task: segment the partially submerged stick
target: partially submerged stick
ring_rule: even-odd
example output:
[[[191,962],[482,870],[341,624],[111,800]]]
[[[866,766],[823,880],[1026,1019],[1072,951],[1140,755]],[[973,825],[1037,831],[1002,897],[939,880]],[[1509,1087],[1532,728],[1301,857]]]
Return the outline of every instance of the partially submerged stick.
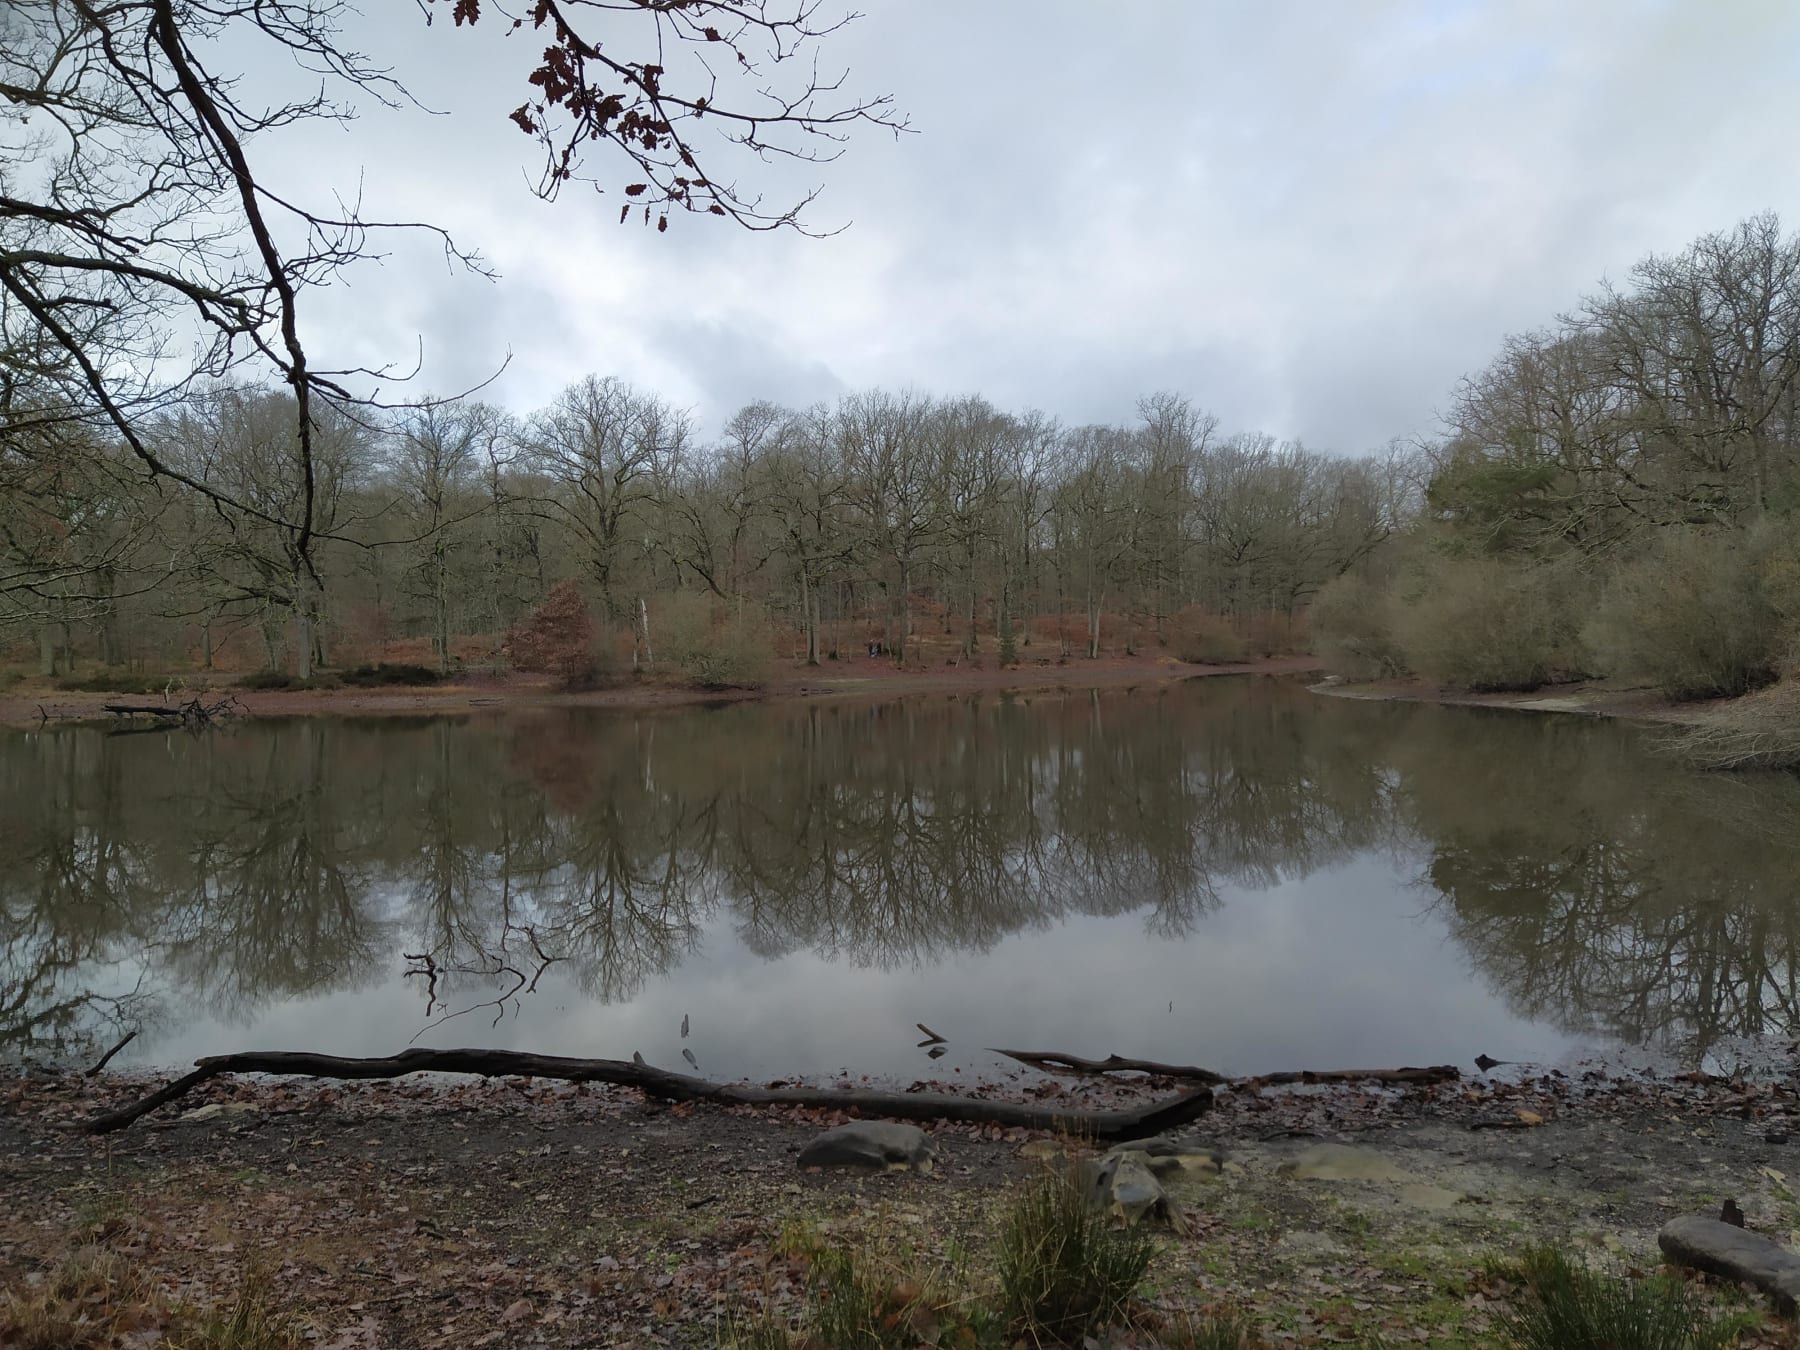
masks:
[[[138,1029],[132,1029],[102,1055],[96,1063],[86,1071],[85,1077],[95,1077],[104,1069],[108,1062],[129,1044],[139,1033]]]
[[[943,1094],[802,1088],[760,1088],[711,1081],[656,1068],[642,1062],[575,1058],[505,1050],[412,1048],[390,1057],[354,1058],[299,1052],[246,1052],[199,1059],[194,1070],[131,1105],[91,1118],[83,1128],[98,1135],[121,1129],[215,1077],[241,1072],[343,1079],[387,1079],[423,1072],[537,1077],[574,1082],[596,1082],[635,1087],[660,1100],[709,1101],[723,1105],[788,1106],[858,1111],[865,1115],[911,1120],[947,1120],[1056,1131],[1108,1141],[1146,1138],[1193,1121],[1213,1106],[1213,1093],[1208,1086],[1132,1109],[1093,1111],[1002,1102]]]
[[[1110,1053],[1103,1061],[1060,1052],[1038,1052],[994,1048],[990,1051],[1047,1073],[1067,1075],[1101,1075],[1119,1072],[1139,1072],[1154,1076],[1200,1082],[1212,1086],[1229,1086],[1253,1089],[1278,1085],[1365,1082],[1371,1081],[1392,1085],[1430,1085],[1460,1080],[1460,1071],[1455,1065],[1358,1070],[1286,1071],[1233,1079],[1209,1069],[1129,1058]]]
[[[1168,1064],[1110,1054],[1102,1061],[1060,1052],[1039,1052],[994,1048],[990,1052],[1004,1056],[1047,1073],[1077,1075],[1101,1075],[1116,1072],[1136,1071],[1156,1076],[1190,1080],[1212,1085],[1221,1085],[1231,1081],[1217,1072],[1198,1067]]]

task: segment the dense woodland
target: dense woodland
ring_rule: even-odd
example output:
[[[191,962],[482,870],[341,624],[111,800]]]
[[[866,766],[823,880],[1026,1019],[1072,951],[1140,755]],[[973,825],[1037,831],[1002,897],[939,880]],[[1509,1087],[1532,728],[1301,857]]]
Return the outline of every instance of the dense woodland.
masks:
[[[969,657],[1009,661],[1160,651],[1213,660],[1291,648],[1315,597],[1319,648],[1352,675],[1416,673],[1466,687],[1507,689],[1596,674],[1648,678],[1678,697],[1742,693],[1773,681],[1789,662],[1800,609],[1800,246],[1766,215],[1642,264],[1545,330],[1510,337],[1495,360],[1454,392],[1438,442],[1352,458],[1221,428],[1196,402],[1168,392],[1141,399],[1129,423],[1082,427],[968,398],[873,390],[804,410],[752,403],[710,435],[684,409],[605,375],[579,380],[548,406],[522,415],[475,401],[430,402],[388,413],[314,405],[314,539],[303,557],[289,527],[301,493],[291,394],[225,383],[194,391],[138,428],[161,462],[265,516],[250,518],[158,476],[103,432],[55,424],[53,449],[32,448],[28,423],[9,434],[0,613],[19,661],[64,676],[95,663],[152,671],[198,668],[293,670],[425,653],[439,669],[507,664],[507,633],[568,581],[594,619],[594,674],[650,669],[719,647],[718,682],[752,678],[768,655],[818,661],[875,644],[896,662],[920,659],[920,636]]]
[[[1800,244],[1767,214],[1634,266],[1624,284],[1603,286],[1548,328],[1510,337],[1492,362],[1457,389],[1432,456],[1423,512],[1400,546],[1328,589],[1315,613],[1318,641],[1349,674],[1418,674],[1473,688],[1529,688],[1560,679],[1599,675],[1651,681],[1674,698],[1736,695],[1772,682],[1793,665],[1800,624]]]
[[[43,673],[69,672],[92,660],[158,670],[197,664],[291,666],[303,675],[341,655],[378,660],[400,639],[427,640],[436,663],[501,661],[502,638],[563,579],[578,582],[612,661],[654,667],[663,618],[679,627],[698,605],[723,628],[751,614],[765,644],[770,616],[790,635],[788,654],[819,661],[875,640],[898,661],[916,650],[914,628],[932,622],[970,655],[1044,641],[1039,615],[1069,615],[1056,654],[1124,652],[1177,635],[1229,657],[1243,650],[1230,627],[1192,624],[1192,609],[1238,621],[1293,616],[1319,587],[1364,559],[1406,521],[1414,494],[1412,461],[1400,454],[1347,460],[1257,435],[1221,436],[1215,420],[1173,394],[1144,398],[1132,425],[1065,427],[1038,413],[1009,414],[982,400],[872,391],[803,411],[753,403],[708,437],[685,411],[609,377],[588,377],[528,416],[474,402],[428,405],[379,421],[339,414],[320,418],[316,580],[297,562],[280,527],[231,517],[146,478],[103,439],[62,457],[8,497],[7,568],[42,580],[7,592],[7,617],[36,636]],[[218,388],[144,428],[162,460],[280,516],[294,505],[291,399],[266,389]]]

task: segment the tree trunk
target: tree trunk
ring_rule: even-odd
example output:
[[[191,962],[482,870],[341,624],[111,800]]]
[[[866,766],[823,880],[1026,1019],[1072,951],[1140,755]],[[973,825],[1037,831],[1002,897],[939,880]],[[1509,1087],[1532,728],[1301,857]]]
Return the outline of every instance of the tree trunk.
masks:
[[[69,605],[65,596],[61,603],[60,641],[61,651],[61,673],[65,675],[75,675],[76,667],[73,628],[69,613]]]
[[[271,671],[279,671],[281,664],[280,654],[276,641],[279,625],[265,609],[259,624],[265,643],[267,669]]]
[[[450,667],[448,645],[449,641],[449,606],[447,564],[447,557],[440,551],[437,558],[438,563],[434,601],[434,642],[440,675],[448,675]]]
[[[315,649],[312,617],[302,605],[295,610],[296,675],[302,681],[310,680],[313,674]]]
[[[319,643],[317,631],[317,612],[314,588],[309,578],[303,574],[296,577],[293,605],[296,675],[302,682],[313,677],[318,659]]]
[[[653,654],[650,637],[647,604],[641,595],[637,601],[639,635],[642,641],[645,669],[653,667]]]
[[[58,672],[58,648],[54,626],[46,621],[38,628],[39,646],[39,675],[46,677],[55,676]]]
[[[896,651],[896,667],[904,667],[910,634],[910,559],[901,562],[899,594],[899,640]]]
[[[819,660],[818,624],[815,599],[810,582],[809,569],[803,564],[800,569],[802,613],[802,619],[806,640],[805,663],[810,666],[817,665]]]

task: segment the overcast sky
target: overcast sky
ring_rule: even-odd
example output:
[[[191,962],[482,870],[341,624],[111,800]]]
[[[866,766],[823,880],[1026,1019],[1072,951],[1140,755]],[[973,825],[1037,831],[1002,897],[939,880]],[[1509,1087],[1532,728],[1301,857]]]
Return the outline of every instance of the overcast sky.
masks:
[[[1007,409],[1041,408],[1071,422],[1128,420],[1140,394],[1174,389],[1217,413],[1227,429],[1258,429],[1346,453],[1431,430],[1457,378],[1483,365],[1506,333],[1544,323],[1604,277],[1766,208],[1800,228],[1800,6],[1784,0],[1616,0],[1402,3],[1251,0],[869,0],[867,15],[824,45],[824,66],[848,68],[855,91],[892,94],[918,134],[859,133],[841,161],[805,175],[825,188],[810,222],[851,228],[827,240],[748,234],[710,218],[677,218],[666,235],[616,223],[620,196],[576,189],[552,205],[531,197],[532,145],[504,117],[525,98],[520,74],[542,40],[423,24],[411,0],[369,0],[350,31],[445,116],[375,111],[347,129],[311,129],[259,147],[291,191],[363,190],[370,211],[444,223],[502,274],[492,283],[449,271],[430,249],[406,245],[311,305],[312,342],[327,365],[410,358],[422,341],[427,387],[447,392],[513,362],[487,396],[524,412],[585,372],[618,375],[694,409],[709,435],[734,408],[758,396],[798,405],[872,385],[983,395]],[[739,162],[736,176],[755,186],[759,166]]]

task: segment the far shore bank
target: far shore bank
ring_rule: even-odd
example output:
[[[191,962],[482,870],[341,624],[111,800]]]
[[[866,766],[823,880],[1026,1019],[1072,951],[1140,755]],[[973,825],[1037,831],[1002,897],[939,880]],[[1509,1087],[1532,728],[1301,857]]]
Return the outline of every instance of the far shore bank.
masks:
[[[1332,697],[1368,701],[1407,702],[1623,719],[1672,725],[1687,725],[1698,721],[1704,710],[1717,704],[1707,702],[1676,703],[1652,688],[1624,687],[1603,681],[1546,686],[1535,690],[1510,692],[1473,692],[1445,687],[1414,679],[1359,682],[1329,677],[1309,687],[1313,693]]]
[[[530,708],[641,709],[821,698],[892,698],[910,695],[1029,691],[1056,688],[1122,688],[1222,675],[1304,675],[1319,672],[1321,663],[1309,656],[1278,657],[1221,665],[1187,664],[1165,656],[1146,655],[1024,664],[1005,668],[937,667],[898,669],[883,659],[859,657],[812,667],[783,665],[761,689],[707,689],[648,679],[580,693],[561,692],[542,677],[515,675],[471,677],[436,686],[359,689],[248,690],[237,687],[234,679],[189,677],[191,684],[173,686],[166,701],[234,699],[244,715],[254,717],[452,715]],[[0,697],[0,726],[28,729],[61,723],[110,721],[107,704],[162,704],[165,696],[22,687]]]

